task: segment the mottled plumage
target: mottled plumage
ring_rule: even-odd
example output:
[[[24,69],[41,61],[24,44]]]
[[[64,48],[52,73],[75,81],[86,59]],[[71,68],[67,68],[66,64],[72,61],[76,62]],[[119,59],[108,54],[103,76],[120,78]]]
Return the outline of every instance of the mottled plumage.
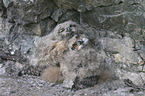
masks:
[[[90,87],[92,87],[98,83],[99,76],[97,75],[93,76],[92,76],[84,78],[81,80],[80,81],[79,77],[76,77],[75,82],[74,80],[74,85],[72,86],[72,90],[76,90],[85,88]]]
[[[40,66],[26,65],[20,70],[22,71],[19,71],[18,76],[27,75],[29,75],[40,76],[44,69],[46,69],[46,66],[42,66],[44,67]]]

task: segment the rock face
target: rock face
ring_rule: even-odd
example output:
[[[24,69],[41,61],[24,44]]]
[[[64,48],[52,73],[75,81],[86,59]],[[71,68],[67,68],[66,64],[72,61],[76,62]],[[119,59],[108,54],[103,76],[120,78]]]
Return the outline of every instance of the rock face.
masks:
[[[52,1],[52,0],[47,1],[45,0],[40,0],[36,1],[26,0],[27,1],[23,0],[19,1],[12,0],[8,1],[10,0],[4,0],[5,3],[4,3],[7,8],[7,15],[9,19],[13,19],[15,22],[23,25],[31,23],[35,23],[40,22],[40,21],[45,19],[49,17],[52,13],[54,11],[58,8],[57,7]],[[9,4],[8,4],[5,2],[9,2]]]
[[[64,78],[63,86],[71,88],[75,81],[78,76],[81,83],[86,80],[83,79],[94,76],[100,76],[98,82],[105,82],[104,79],[108,80],[105,76],[108,72],[110,77],[115,75],[119,79],[130,79],[135,85],[140,86],[144,85],[145,79],[145,28],[144,24],[145,20],[145,2],[142,0],[139,1],[135,0],[0,0],[0,53],[2,53],[0,56],[1,69],[1,74],[10,73],[6,71],[14,66],[24,66],[28,65],[35,67],[36,71],[40,67],[49,67],[53,66],[58,67]],[[11,64],[7,64],[5,63],[10,61],[14,62]],[[12,69],[17,71],[17,68]],[[29,70],[25,69],[26,73]],[[14,57],[20,57],[18,59]],[[11,65],[13,66],[7,67]]]
[[[122,3],[123,0],[108,0],[110,1],[102,0],[68,0],[70,1],[64,0],[54,0],[55,4],[61,8],[68,9],[75,9],[79,11],[80,12],[85,12],[86,10],[90,10],[94,8],[94,7],[103,6],[115,5],[121,3]]]
[[[125,37],[122,39],[115,39],[105,38],[101,41],[103,46],[104,46],[104,49],[108,51],[115,52],[117,52],[117,54],[113,54],[115,58],[114,58],[116,62],[123,62],[127,64],[131,63],[134,64],[142,64],[143,60],[141,58],[138,54],[137,52],[133,51],[134,44],[133,39],[132,39],[129,37]]]
[[[27,32],[31,34],[35,34],[39,36],[42,36],[47,35],[50,31],[51,33],[51,30],[55,27],[56,23],[51,19],[45,19],[45,20],[38,22],[40,23],[34,24],[28,24],[24,26],[24,28]]]

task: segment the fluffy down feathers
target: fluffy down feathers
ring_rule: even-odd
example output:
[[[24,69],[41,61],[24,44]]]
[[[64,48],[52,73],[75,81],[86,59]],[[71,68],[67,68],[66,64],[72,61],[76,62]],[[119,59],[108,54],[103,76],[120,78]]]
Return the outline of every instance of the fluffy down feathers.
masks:
[[[47,67],[49,68],[45,69],[41,76],[43,80],[51,83],[62,83],[63,81],[63,76],[62,75],[59,67]]]

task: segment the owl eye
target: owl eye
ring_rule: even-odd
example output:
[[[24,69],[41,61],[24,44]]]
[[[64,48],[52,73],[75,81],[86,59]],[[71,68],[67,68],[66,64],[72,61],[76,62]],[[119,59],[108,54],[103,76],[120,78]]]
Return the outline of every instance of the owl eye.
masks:
[[[79,37],[77,34],[76,39],[80,39],[80,35]]]
[[[73,44],[71,49],[74,50],[77,48],[77,44],[75,43]]]
[[[77,48],[77,45],[74,45],[74,48]]]
[[[65,29],[63,28],[59,30],[59,33],[63,32]]]

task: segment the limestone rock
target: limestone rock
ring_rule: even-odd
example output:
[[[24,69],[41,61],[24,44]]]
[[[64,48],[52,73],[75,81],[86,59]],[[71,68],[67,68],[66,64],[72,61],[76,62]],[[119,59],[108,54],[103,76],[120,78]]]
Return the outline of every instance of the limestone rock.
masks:
[[[4,21],[4,19],[0,17],[0,39],[3,40],[5,39],[3,38],[6,38],[9,33],[9,30],[10,26],[9,28],[10,24],[9,26],[8,21],[7,23],[5,19]]]
[[[54,12],[53,13],[51,16],[52,19],[56,21],[54,22],[58,22],[60,18],[61,18],[65,11],[61,9],[59,9]]]
[[[18,25],[13,25],[9,27],[10,29],[9,31],[8,29],[8,34],[6,36],[5,41],[7,46],[9,46],[9,48],[15,52],[16,51],[21,51],[23,55],[24,54],[29,53],[30,50],[31,52],[31,48],[34,44],[33,43],[34,38],[37,38],[33,36],[28,34],[23,27],[24,26]]]
[[[28,33],[33,34],[33,33],[39,36],[43,36],[46,35],[51,32],[54,27],[55,27],[56,23],[51,19],[47,19],[45,20],[38,22],[40,23],[34,24],[28,24],[24,26],[24,28]]]
[[[108,2],[112,3],[111,6],[107,6],[105,5],[105,7],[96,7],[89,11],[83,12],[82,12],[80,16],[81,16],[81,24],[83,24],[85,23],[92,26],[92,27],[96,27],[98,28],[110,30],[122,35],[123,36],[127,34],[130,34],[133,38],[144,41],[143,40],[144,34],[141,33],[144,33],[144,27],[143,27],[145,19],[144,16],[144,5],[141,4],[144,4],[144,1],[130,1],[130,2],[127,0],[128,1],[120,0],[115,0],[115,1],[110,0],[105,2],[107,3],[105,4],[110,4]],[[117,4],[113,4],[113,2],[121,2]],[[98,3],[97,1],[93,0],[92,1],[96,2],[92,4]],[[89,0],[87,1],[91,3],[93,3]],[[104,2],[103,0],[102,2]]]
[[[78,7],[79,1],[73,0],[65,1],[67,0],[54,0],[55,4],[61,8],[70,9],[75,8],[76,9]]]
[[[131,63],[135,64],[139,64],[143,61],[140,57],[137,52],[133,51],[134,44],[133,40],[129,37],[125,37],[122,39],[117,39],[105,38],[101,40],[103,41],[101,41],[103,46],[105,50],[113,52],[119,52],[116,54],[114,54],[115,60],[117,62],[123,62],[128,64]]]
[[[80,22],[80,13],[78,11],[74,10],[65,10],[65,12],[61,18],[60,17],[59,23],[63,23],[63,22],[71,20],[79,24]]]
[[[124,0],[108,0],[110,1],[102,0],[85,0],[81,1],[77,0],[68,0],[70,1],[62,0],[54,0],[54,1],[58,7],[66,9],[76,9],[80,12],[83,12],[87,10],[90,10],[95,7],[100,6],[107,6],[115,4],[117,4],[123,1]]]
[[[12,5],[7,8],[7,13],[8,19],[13,20],[17,23],[18,23],[23,25],[31,23],[36,23],[40,22],[40,21],[45,19],[49,17],[51,16],[49,15],[53,14],[51,13],[57,9],[56,5],[54,4],[52,0],[39,0],[35,1],[29,0],[25,0],[17,1],[13,0],[12,3]],[[5,2],[7,2],[6,0]]]
[[[139,86],[143,86],[143,85],[145,81],[145,77],[144,79],[145,75],[143,72],[141,72],[139,73],[127,71],[119,69],[116,70],[116,74],[119,78],[120,79],[130,79],[135,85]]]

